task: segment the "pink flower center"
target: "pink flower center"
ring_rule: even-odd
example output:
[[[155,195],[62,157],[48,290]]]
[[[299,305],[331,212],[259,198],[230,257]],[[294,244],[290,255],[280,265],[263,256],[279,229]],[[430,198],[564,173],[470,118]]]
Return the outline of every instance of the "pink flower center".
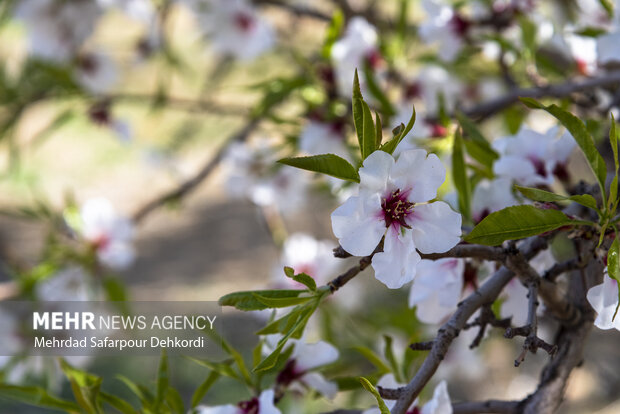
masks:
[[[411,190],[403,191],[397,189],[384,198],[383,197],[382,204],[383,216],[387,227],[389,227],[393,224],[399,225],[405,228],[411,228],[411,226],[407,224],[406,219],[413,211],[414,207],[414,203],[408,201],[407,198]]]
[[[104,249],[105,247],[109,245],[110,241],[110,237],[106,234],[102,234],[92,241],[92,244],[96,250]]]
[[[529,156],[528,159],[534,167],[537,174],[543,177],[547,177],[547,172],[546,170],[544,161],[537,157],[533,156]]]
[[[420,409],[416,406],[410,410],[405,413],[407,414],[420,414]]]
[[[419,82],[412,82],[406,86],[405,93],[405,98],[408,99],[419,97],[421,93],[421,86]]]
[[[258,399],[255,397],[250,400],[238,403],[238,406],[243,414],[258,414],[259,412],[259,403]]]
[[[305,373],[296,368],[296,360],[291,358],[287,363],[282,371],[278,375],[276,379],[276,383],[286,386],[290,385],[294,381],[298,379]]]
[[[373,50],[366,54],[366,59],[371,69],[378,69],[381,64],[382,60],[382,57],[379,51],[375,49],[373,49]]]
[[[246,32],[250,31],[254,25],[254,21],[253,17],[246,13],[242,12],[238,12],[234,17],[234,22],[235,24],[241,31]]]
[[[471,23],[462,16],[457,13],[455,13],[449,23],[449,24],[456,35],[457,34],[461,38],[465,36],[471,25]]]
[[[431,131],[431,137],[442,137],[446,136],[447,132],[447,130],[444,126],[440,124],[435,122],[425,121],[428,126],[430,127]]]

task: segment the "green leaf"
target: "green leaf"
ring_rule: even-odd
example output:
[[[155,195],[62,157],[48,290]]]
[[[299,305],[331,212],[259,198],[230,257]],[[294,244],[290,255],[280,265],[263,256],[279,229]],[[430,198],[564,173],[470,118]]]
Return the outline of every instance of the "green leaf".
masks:
[[[185,414],[185,409],[184,405],[183,400],[179,392],[174,388],[168,387],[166,398],[166,403],[169,408],[176,414]]]
[[[356,68],[354,75],[353,87],[352,102],[352,111],[354,124],[361,154],[363,159],[363,104],[362,106],[363,98],[361,92],[358,73]]]
[[[44,389],[40,387],[11,385],[3,383],[0,383],[0,398],[40,407],[73,413],[77,413],[80,412],[80,407],[75,403],[52,396]]]
[[[616,237],[610,248],[608,252],[607,260],[608,272],[609,277],[617,281],[619,303],[613,315],[612,320],[613,321],[617,315],[618,309],[620,306],[620,244],[619,239],[620,235],[616,233]]]
[[[492,171],[494,161],[499,158],[499,156],[496,151],[492,148],[488,141],[483,135],[473,121],[461,113],[457,113],[456,116],[464,133],[463,142],[467,151],[470,156],[488,169]]]
[[[364,74],[366,81],[367,86],[369,91],[379,104],[381,108],[382,112],[388,116],[391,116],[395,114],[395,110],[387,97],[379,85],[377,81],[373,70],[367,61],[364,65]]]
[[[542,190],[535,188],[516,186],[514,187],[526,197],[531,200],[545,202],[573,201],[586,207],[588,207],[598,211],[596,201],[592,196],[588,194],[569,196],[565,196]]]
[[[277,333],[285,333],[296,323],[300,316],[300,314],[304,312],[308,304],[298,306],[283,316],[270,323],[255,334],[260,335],[265,335]]]
[[[267,309],[269,307],[255,297],[255,293],[264,298],[291,298],[299,296],[301,293],[308,292],[305,290],[258,290],[256,291],[241,291],[228,294],[220,298],[219,303],[222,306],[233,306],[238,309],[244,311],[250,311]]]
[[[402,382],[402,379],[400,375],[400,371],[393,351],[392,345],[393,341],[391,337],[387,335],[383,335],[384,339],[385,346],[384,351],[384,355],[386,359],[389,363],[391,368],[391,372],[393,373],[397,382]]]
[[[215,372],[219,375],[239,380],[241,380],[241,378],[237,372],[231,366],[235,359],[228,359],[224,361],[220,362],[215,362],[204,359],[202,359],[191,357],[186,357],[190,360],[198,364],[208,368],[213,372]]]
[[[579,223],[568,218],[565,214],[558,210],[551,209],[543,210],[530,205],[519,205],[505,208],[496,212],[492,213],[481,221],[464,239],[467,242],[492,246],[499,245],[507,240],[516,240],[536,235],[565,226]]]
[[[375,112],[375,127],[376,131],[375,142],[375,148],[379,148],[380,147],[382,143],[383,135],[381,119],[378,114],[379,113]]]
[[[149,390],[135,383],[126,377],[121,375],[117,375],[117,378],[122,382],[138,397],[141,402],[143,406],[150,406],[153,400],[153,396]]]
[[[390,412],[382,398],[376,388],[364,377],[360,377],[360,381],[363,387],[373,395],[377,401],[381,414],[390,414]]]
[[[192,408],[196,407],[199,404],[206,394],[216,381],[220,378],[220,374],[215,371],[211,371],[203,383],[201,383],[192,396],[191,405]]]
[[[373,121],[373,117],[369,107],[367,103],[361,100],[363,115],[363,129],[362,134],[363,138],[362,143],[362,160],[368,157],[371,153],[375,151],[376,147],[376,137],[375,126]]]
[[[389,373],[391,370],[389,366],[383,361],[383,359],[372,350],[364,346],[355,346],[351,348],[358,352],[367,359],[370,363],[376,367],[381,374]]]
[[[605,183],[607,171],[604,160],[596,148],[594,141],[583,122],[578,118],[554,104],[546,106],[534,99],[530,98],[520,98],[523,103],[530,108],[537,109],[542,109],[557,118],[562,124],[571,134],[583,152],[589,165],[595,176],[601,189],[602,196],[605,200]]]
[[[322,56],[328,61],[331,57],[331,49],[333,45],[339,38],[344,24],[344,15],[338,8],[334,13],[327,29],[321,52]]]
[[[612,0],[599,0],[600,5],[604,8],[609,18],[612,18],[614,15],[614,6]]]
[[[412,108],[412,114],[410,119],[408,123],[404,128],[405,129],[400,129],[398,133],[391,139],[382,146],[380,148],[381,150],[390,154],[393,154],[398,145],[406,136],[411,130],[415,124],[416,116],[415,105]],[[396,128],[395,130],[392,132],[396,132]]]
[[[80,370],[73,367],[61,358],[60,363],[61,369],[69,380],[74,396],[79,405],[88,413],[97,414],[100,412],[98,404],[98,396],[102,380],[101,378]]]
[[[132,405],[119,397],[104,392],[100,392],[99,397],[102,401],[108,404],[118,411],[124,414],[137,414],[137,412]]]
[[[162,347],[162,352],[159,365],[157,377],[157,382],[155,402],[155,411],[159,410],[166,396],[169,384],[168,369],[168,359],[166,349]]]
[[[277,162],[287,165],[306,170],[320,173],[332,176],[341,179],[359,183],[359,176],[355,168],[346,160],[334,154],[323,154],[311,156],[284,158]]]
[[[265,305],[269,308],[280,308],[294,306],[305,303],[313,299],[312,296],[299,297],[277,298],[271,298],[265,297],[255,293],[254,295],[256,299]]]
[[[289,278],[295,281],[304,285],[312,291],[316,291],[316,283],[312,277],[305,273],[294,274],[294,269],[285,265],[284,269],[285,275]]]
[[[463,148],[463,141],[459,130],[455,132],[452,157],[452,167],[453,181],[457,191],[458,196],[459,210],[464,217],[469,220],[471,219],[471,182],[467,174],[465,159]]]
[[[609,139],[614,159],[614,177],[610,185],[610,192],[608,201],[607,206],[610,211],[608,216],[613,216],[617,205],[618,187],[619,158],[618,155],[618,140],[620,136],[618,132],[614,116],[611,113],[611,124],[610,128]]]

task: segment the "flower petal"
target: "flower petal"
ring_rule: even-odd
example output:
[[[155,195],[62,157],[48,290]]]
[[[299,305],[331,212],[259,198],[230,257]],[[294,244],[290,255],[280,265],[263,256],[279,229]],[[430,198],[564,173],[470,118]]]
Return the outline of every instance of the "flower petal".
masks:
[[[275,407],[274,402],[274,391],[271,389],[262,392],[259,397],[259,409],[258,414],[281,414],[281,411]]]
[[[225,405],[211,407],[205,406],[199,406],[195,408],[196,414],[239,414],[240,411],[238,407],[230,404]]]
[[[426,403],[421,410],[421,414],[452,414],[453,411],[449,395],[447,389],[447,385],[445,379],[436,386],[434,391],[432,400]]]
[[[411,281],[415,277],[416,271],[416,266],[421,259],[415,248],[410,231],[405,231],[403,235],[395,226],[391,226],[386,233],[383,252],[375,254],[372,260],[372,266],[375,271],[375,277],[389,288],[396,289]]]
[[[408,220],[412,227],[412,233],[414,242],[417,249],[421,252],[426,254],[433,253],[439,253],[447,251],[453,247],[460,241],[462,220],[461,215],[453,211],[447,203],[438,201],[430,204],[416,205]]]
[[[292,356],[296,361],[296,367],[302,371],[306,371],[325,365],[329,364],[337,360],[339,356],[338,350],[332,345],[324,341],[319,341],[315,343],[306,343],[302,341],[297,341],[294,352]]]
[[[378,150],[369,155],[363,162],[363,166],[359,169],[360,183],[361,187],[365,189],[383,194],[386,189],[390,173],[395,164],[394,158],[389,154],[383,151]]]
[[[402,190],[410,190],[408,200],[414,202],[424,202],[435,198],[437,194],[437,190],[445,180],[446,172],[445,168],[439,159],[435,154],[427,154],[426,150],[418,149],[403,152],[392,170],[391,177],[396,187]]]
[[[338,387],[336,383],[331,381],[326,380],[320,373],[315,372],[311,372],[303,375],[300,379],[301,382],[305,384],[309,387],[317,391],[329,399],[333,399],[338,391]]]
[[[617,282],[609,277],[607,273],[605,273],[603,283],[590,288],[587,293],[587,299],[591,306],[598,314],[594,323],[598,328],[606,330],[614,328],[620,331],[620,312],[613,321],[612,321],[618,302],[618,287]]]
[[[343,204],[334,211],[331,216],[332,228],[335,235],[339,240],[341,246],[349,253],[356,256],[365,256],[372,253],[380,241],[385,231],[385,224],[381,212],[381,202],[378,194],[367,196],[357,196],[351,197]]]

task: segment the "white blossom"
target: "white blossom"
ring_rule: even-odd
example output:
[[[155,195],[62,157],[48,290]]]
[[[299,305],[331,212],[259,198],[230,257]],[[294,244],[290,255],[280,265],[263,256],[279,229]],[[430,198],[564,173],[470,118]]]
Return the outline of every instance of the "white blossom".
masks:
[[[332,228],[342,247],[348,252],[356,256],[366,256],[373,252],[381,239],[385,236],[383,251],[374,255],[372,262],[376,278],[390,288],[398,288],[414,279],[420,257],[417,250],[423,253],[445,252],[459,242],[461,231],[461,216],[442,201],[428,202],[436,197],[438,188],[445,179],[446,171],[436,155],[427,153],[423,150],[411,150],[402,153],[396,162],[391,155],[377,150],[365,159],[359,171],[360,181],[358,195],[351,197],[332,213]]]
[[[16,3],[15,17],[23,22],[27,31],[30,54],[39,58],[60,62],[64,62],[74,57],[84,42],[92,33],[101,14],[101,9],[97,3],[93,1],[38,0],[22,0]]]
[[[561,171],[565,166],[572,151],[576,144],[569,132],[560,133],[560,129],[556,127],[549,129],[546,133],[542,134],[523,126],[515,136],[501,138],[493,142],[493,147],[501,155],[494,165],[494,173],[501,177],[506,177],[512,179],[521,186],[551,185],[554,180],[553,174],[560,175]]]
[[[472,217],[475,222],[479,222],[489,214],[510,206],[517,205],[518,202],[512,191],[511,179],[505,177],[503,178],[497,178],[493,180],[482,180],[477,184],[472,197]]]
[[[309,155],[328,154],[334,154],[346,159],[351,159],[350,155],[345,145],[345,137],[340,124],[315,121],[310,121],[303,129],[299,137],[299,146],[301,151]]]
[[[250,414],[281,414],[281,412],[274,404],[274,391],[270,389],[262,392],[259,396],[247,401],[240,402],[236,405],[230,404],[210,407],[202,405],[195,408],[196,414]]]
[[[281,256],[280,264],[274,271],[274,279],[280,282],[285,279],[292,285],[299,287],[299,284],[291,279],[284,276],[283,271],[283,266],[288,266],[293,268],[296,274],[301,273],[305,273],[311,276],[316,282],[318,286],[327,283],[330,277],[333,277],[335,272],[340,266],[340,261],[333,254],[333,249],[336,247],[334,243],[328,240],[318,240],[306,234],[300,233],[296,233],[288,237],[284,243]]]
[[[118,79],[118,72],[115,64],[107,54],[100,52],[85,53],[79,56],[75,70],[78,83],[84,87],[89,92],[93,94],[102,94],[110,91]]]
[[[442,0],[422,0],[422,5],[427,16],[419,28],[419,35],[424,42],[438,45],[438,54],[441,59],[449,62],[454,60],[463,47],[463,38],[468,30],[469,24],[463,17],[456,13],[449,4]]]
[[[356,16],[349,21],[344,36],[333,44],[331,50],[331,58],[333,62],[336,76],[336,81],[340,94],[347,97],[351,95],[352,91],[352,86],[355,70],[359,70],[360,76],[359,76],[362,92],[365,96],[365,85],[363,73],[364,65],[368,64],[371,68],[376,69],[380,61],[380,54],[378,48],[378,37],[376,28],[363,18]]]
[[[133,232],[133,225],[129,219],[119,214],[110,201],[104,198],[94,198],[85,202],[80,210],[81,222],[81,235],[95,248],[98,259],[105,265],[116,270],[122,270],[128,268],[134,260],[135,254],[132,244]]]
[[[607,268],[605,268],[603,280],[603,283],[590,288],[587,293],[587,299],[593,309],[597,312],[597,316],[593,324],[601,329],[605,330],[612,329],[620,330],[620,315],[616,315],[614,320],[614,315],[618,306],[618,282],[610,277]]]
[[[462,295],[464,280],[465,260],[456,258],[445,258],[434,261],[430,260],[422,260],[418,263],[416,276],[411,286],[409,297],[409,307],[416,307],[416,317],[422,322],[429,324],[435,324],[439,323],[454,312]]]
[[[213,0],[200,2],[191,2],[190,6],[197,16],[199,24],[211,41],[213,49],[218,53],[232,56],[243,61],[250,61],[271,49],[275,43],[275,33],[270,23],[262,17],[252,5],[245,0]]]
[[[39,300],[46,301],[84,301],[95,300],[99,297],[95,292],[94,287],[88,274],[81,267],[73,266],[61,270],[36,284],[36,295]]]

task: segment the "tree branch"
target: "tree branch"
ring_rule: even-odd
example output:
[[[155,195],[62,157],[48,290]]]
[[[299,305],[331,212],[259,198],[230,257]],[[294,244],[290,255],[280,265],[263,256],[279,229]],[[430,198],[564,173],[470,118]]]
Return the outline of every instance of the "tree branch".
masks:
[[[516,401],[486,400],[488,401],[462,402],[453,404],[453,414],[472,414],[485,413],[508,414],[517,413],[520,402]]]
[[[160,207],[174,201],[178,200],[192,191],[209,176],[218,164],[224,157],[231,143],[244,141],[256,127],[260,123],[260,118],[252,118],[242,127],[235,133],[230,136],[213,157],[209,159],[199,171],[191,178],[185,181],[175,189],[161,195],[150,201],[137,210],[132,217],[133,222],[138,223],[151,213]]]
[[[499,247],[495,247],[479,245],[465,244],[460,244],[444,253],[438,253],[426,254],[420,253],[421,258],[431,260],[437,260],[443,258],[474,258],[495,261],[501,261],[505,260],[507,253],[506,249]],[[353,256],[340,246],[339,246],[333,250],[335,258],[347,258]]]
[[[351,268],[344,273],[335,278],[327,283],[332,293],[333,293],[339,289],[360,273],[367,267],[371,264],[373,256],[377,253],[383,250],[383,239],[379,244],[375,250],[371,255],[363,257],[359,260],[359,264]]]
[[[503,266],[482,286],[459,304],[457,309],[448,322],[441,327],[433,343],[433,347],[414,377],[405,388],[392,411],[393,414],[404,414],[408,408],[434,374],[448,350],[451,343],[461,329],[466,325],[468,320],[475,311],[485,304],[493,301],[514,275],[507,267]],[[535,237],[527,240],[521,248],[522,254],[529,260],[546,247],[548,243],[544,237]]]

